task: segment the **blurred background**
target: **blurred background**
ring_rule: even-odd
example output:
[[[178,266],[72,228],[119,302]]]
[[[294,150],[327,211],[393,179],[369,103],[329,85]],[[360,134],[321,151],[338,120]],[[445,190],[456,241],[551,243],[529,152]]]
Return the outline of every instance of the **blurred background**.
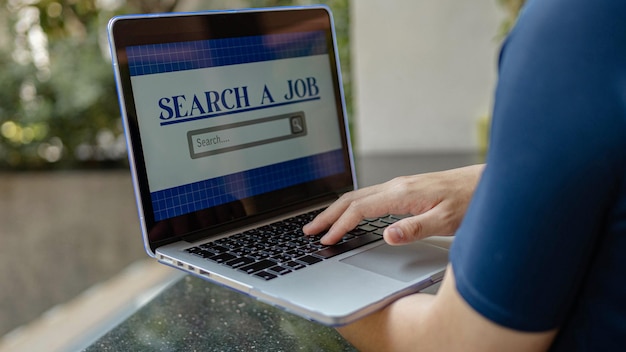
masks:
[[[335,0],[319,1],[275,0],[256,1],[146,0],[5,0],[0,5],[0,338],[0,351],[31,328],[83,295],[98,289],[147,258],[141,243],[106,33],[107,20],[118,14],[165,12],[325,3],[333,9],[349,117],[357,156],[418,154],[481,153],[486,147],[486,129],[496,77],[497,55],[503,36],[512,25],[522,0],[433,1],[419,0]]]

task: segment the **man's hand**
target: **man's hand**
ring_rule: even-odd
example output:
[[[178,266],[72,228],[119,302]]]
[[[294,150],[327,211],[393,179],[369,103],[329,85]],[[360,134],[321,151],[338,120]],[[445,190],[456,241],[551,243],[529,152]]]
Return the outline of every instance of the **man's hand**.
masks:
[[[385,183],[346,193],[311,222],[303,227],[303,231],[308,235],[317,234],[329,229],[322,239],[323,244],[334,244],[364,218],[383,216],[389,214],[409,214],[413,215],[388,226],[383,234],[387,243],[394,245],[404,244],[433,235],[453,235],[460,224],[484,167],[484,165],[473,165],[456,169],[410,176],[399,177]]]

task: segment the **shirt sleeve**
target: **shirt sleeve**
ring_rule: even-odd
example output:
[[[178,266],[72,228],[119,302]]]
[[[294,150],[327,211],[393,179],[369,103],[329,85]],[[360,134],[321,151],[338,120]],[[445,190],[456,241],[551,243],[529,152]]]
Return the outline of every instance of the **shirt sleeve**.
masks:
[[[598,240],[602,237],[607,213],[611,207],[624,169],[625,149],[624,94],[616,83],[625,73],[616,71],[624,57],[624,49],[616,50],[616,45],[624,46],[624,35],[617,39],[614,33],[624,28],[617,16],[612,16],[608,0],[600,0],[599,4],[582,1],[538,1],[530,0],[501,52],[490,143],[486,167],[451,250],[451,260],[459,293],[479,313],[498,324],[522,331],[545,331],[559,326],[564,320],[582,286]]]

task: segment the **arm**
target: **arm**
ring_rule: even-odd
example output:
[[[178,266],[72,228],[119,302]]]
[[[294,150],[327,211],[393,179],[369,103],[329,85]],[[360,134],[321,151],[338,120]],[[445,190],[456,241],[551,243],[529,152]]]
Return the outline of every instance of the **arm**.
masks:
[[[386,308],[350,325],[339,328],[339,332],[360,350],[383,351],[409,350],[480,351],[538,351],[547,349],[556,334],[556,330],[538,333],[521,332],[506,328],[489,321],[470,307],[457,292],[453,270],[450,265],[438,295],[416,294],[400,299]],[[306,233],[317,233],[331,226],[325,238],[331,244],[357,225],[361,218],[379,216],[391,213],[400,214],[409,213],[414,215],[388,227],[385,232],[385,240],[391,244],[401,244],[433,235],[449,235],[454,233],[459,225],[485,165],[475,165],[452,170],[398,178],[383,184],[362,189],[345,195],[304,228]],[[394,236],[398,230],[405,234],[402,239]]]
[[[344,195],[303,229],[306,234],[316,234],[329,229],[322,241],[328,244],[335,243],[347,232],[355,227],[363,218],[383,216],[389,214],[411,214],[415,216],[404,219],[388,227],[384,234],[386,241],[391,244],[403,244],[434,235],[452,235],[458,227],[485,165],[473,165],[451,170],[396,178],[386,183],[361,189]]]
[[[485,318],[470,307],[456,291],[454,272],[450,264],[438,295],[418,294],[405,297],[395,302],[388,307],[350,325],[338,329],[340,333],[361,351],[515,351],[542,351],[549,347],[557,331],[553,330],[535,333],[521,332],[500,326]]]
[[[554,337],[555,331],[529,334],[505,328],[491,322],[472,309],[461,297],[456,290],[453,270],[450,265],[438,295],[417,294],[400,299],[386,308],[350,325],[338,329],[340,333],[361,351],[431,350],[444,351],[465,350],[493,351],[508,350],[533,351],[545,350]],[[383,184],[348,193],[330,207],[304,229],[309,233],[317,233],[333,225],[326,236],[328,242],[334,242],[346,232],[355,227],[362,218],[394,213],[399,214],[410,213],[416,215],[398,222],[385,230],[385,238],[388,243],[401,244],[433,235],[452,235],[458,227],[485,165],[474,165],[447,171],[398,178]],[[394,230],[407,234],[401,238],[394,237]]]

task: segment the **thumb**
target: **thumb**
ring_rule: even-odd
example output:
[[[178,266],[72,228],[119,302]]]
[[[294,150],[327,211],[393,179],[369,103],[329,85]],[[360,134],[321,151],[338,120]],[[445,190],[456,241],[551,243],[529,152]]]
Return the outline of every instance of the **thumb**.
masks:
[[[406,218],[388,226],[385,230],[383,235],[386,242],[391,245],[398,245],[407,244],[427,237],[433,234],[428,231],[428,217],[419,215]]]

